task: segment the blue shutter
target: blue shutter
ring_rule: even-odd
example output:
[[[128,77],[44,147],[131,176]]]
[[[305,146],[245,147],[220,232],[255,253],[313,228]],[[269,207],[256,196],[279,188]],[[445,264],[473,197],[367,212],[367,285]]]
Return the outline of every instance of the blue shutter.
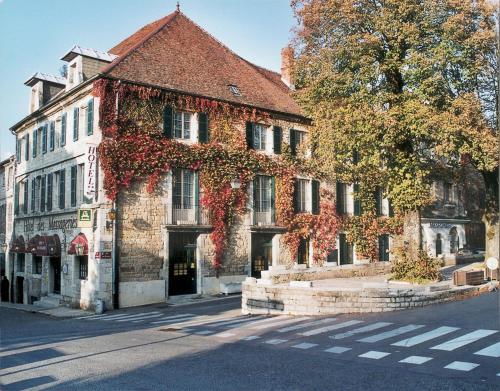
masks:
[[[19,162],[20,162],[21,158],[21,151],[20,140],[18,139],[16,139],[16,161]]]
[[[51,173],[47,175],[47,201],[46,205],[47,211],[52,211],[53,188],[53,174]]]
[[[199,134],[198,135],[200,144],[201,143],[208,143],[209,139],[208,119],[206,113],[198,113]]]
[[[30,144],[29,143],[29,134],[26,134],[25,139],[25,160],[28,161],[29,159]]]
[[[42,152],[44,155],[47,151],[47,140],[48,126],[49,125],[45,124],[42,129]]]
[[[345,184],[340,182],[336,182],[336,206],[337,214],[342,215],[346,213],[345,207]]]
[[[36,178],[33,178],[31,182],[31,187],[32,185],[31,192],[31,210],[33,213],[36,209]],[[28,196],[28,181],[26,181],[25,186],[25,204],[24,208],[27,209],[27,204],[28,204],[27,200]]]
[[[14,190],[14,211],[15,215],[18,215],[19,213],[19,207],[20,201],[19,203],[20,198],[19,183],[15,183]]]
[[[59,208],[64,210],[65,206],[65,169],[63,169],[59,171]]]
[[[273,150],[275,154],[281,154],[282,136],[282,131],[281,127],[275,126],[273,128]]]
[[[163,134],[166,138],[171,139],[172,137],[172,130],[173,114],[173,110],[171,106],[166,106],[163,111]]]
[[[248,148],[250,149],[254,149],[253,136],[253,125],[252,123],[247,121],[246,124],[246,134],[245,132],[246,139],[246,143]]]
[[[353,188],[354,192],[354,215],[356,216],[360,216],[362,212],[361,201],[359,197],[359,184],[354,184]]]
[[[38,137],[38,129],[36,129],[33,131],[32,150],[32,156],[34,159],[37,155]]]
[[[296,155],[296,132],[294,129],[290,129],[289,131],[290,147],[291,153],[292,155]]]
[[[79,137],[79,108],[77,107],[75,107],[73,111],[73,141],[77,141]]]
[[[54,150],[55,146],[55,123],[53,120],[50,124],[49,143],[49,150],[52,151]]]
[[[91,98],[88,103],[87,114],[87,135],[92,135],[93,133],[94,119],[94,102],[93,98]]]
[[[312,190],[312,214],[317,215],[320,213],[320,185],[319,181],[316,180],[312,180],[311,184]]]
[[[40,191],[40,211],[43,212],[45,211],[46,197],[46,177],[44,174],[41,178]]]
[[[66,142],[67,124],[67,113],[63,113],[62,115],[61,122],[61,130],[60,147],[65,146]]]
[[[70,203],[72,207],[76,206],[77,202],[77,196],[76,198],[77,192],[76,186],[77,184],[77,166],[73,166],[71,167],[70,176],[70,194],[71,192]]]

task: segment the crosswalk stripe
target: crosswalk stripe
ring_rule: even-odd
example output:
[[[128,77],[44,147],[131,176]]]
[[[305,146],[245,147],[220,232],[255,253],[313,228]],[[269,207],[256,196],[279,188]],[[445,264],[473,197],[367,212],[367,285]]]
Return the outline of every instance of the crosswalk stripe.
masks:
[[[122,319],[133,317],[141,316],[145,315],[156,314],[160,313],[158,311],[155,311],[151,312],[146,312],[134,314],[124,314],[109,316],[106,318],[99,319],[97,320],[108,321]]]
[[[359,357],[373,359],[377,359],[377,360],[387,356],[391,354],[390,353],[377,351],[370,351],[368,352],[367,352],[358,356]]]
[[[223,326],[231,324],[241,323],[245,322],[254,321],[260,319],[262,319],[262,316],[254,317],[249,317],[247,316],[243,318],[234,319],[226,321],[216,322],[215,322],[208,327],[216,327]]]
[[[297,323],[306,320],[311,319],[308,317],[300,317],[298,318],[286,319],[275,322],[272,322],[259,325],[251,327],[253,329],[259,329],[257,330],[273,327],[280,325],[283,325],[293,323]]]
[[[364,321],[356,320],[352,320],[350,321],[349,321],[333,325],[315,329],[301,333],[299,333],[299,335],[306,336],[310,336],[319,334],[338,329],[350,326],[361,323]]]
[[[300,343],[296,345],[291,346],[293,347],[291,348],[295,348],[304,350],[309,349],[313,347],[317,346],[317,344],[311,343]]]
[[[414,346],[421,343],[431,340],[450,333],[454,331],[459,330],[459,328],[455,327],[442,326],[435,329],[419,335],[406,339],[396,342],[392,344],[393,346],[410,347]]]
[[[424,364],[424,363],[429,361],[433,359],[431,357],[415,356],[410,356],[398,362],[403,363],[405,363],[419,365]]]
[[[500,357],[500,342],[499,342],[495,344],[494,344],[474,353],[474,354],[497,358]]]
[[[378,322],[373,324],[362,327],[343,333],[338,334],[331,336],[330,337],[330,338],[335,339],[341,339],[353,336],[353,335],[371,331],[384,327],[388,326],[393,324],[394,323],[386,322]]]
[[[156,315],[152,315],[141,317],[135,319],[129,320],[118,320],[118,322],[132,321],[130,322],[132,323],[139,323],[145,321],[147,321],[153,318],[158,318],[156,317],[162,316],[162,314],[158,314]]]
[[[172,317],[161,319],[150,323],[153,324],[158,324],[173,323],[185,321],[190,320],[196,317],[196,315],[191,315],[189,316],[185,316],[181,318],[179,317]]]
[[[411,324],[378,334],[371,336],[358,340],[358,342],[374,343],[375,342],[397,336],[424,327],[424,325],[415,325]]]
[[[480,339],[488,336],[493,334],[497,332],[496,330],[491,330],[480,329],[451,340],[435,346],[430,348],[431,349],[437,350],[452,351],[463,346],[474,342]]]
[[[288,341],[289,340],[279,339],[271,339],[264,342],[267,344],[275,345],[284,343]]]
[[[336,354],[340,354],[343,353],[352,349],[352,348],[338,346],[334,346],[334,347],[327,349],[324,351],[327,352]]]
[[[316,326],[320,324],[330,323],[336,320],[336,318],[330,318],[326,319],[323,319],[304,323],[297,325],[287,327],[280,329],[276,330],[282,333],[296,330],[304,328],[311,326]]]
[[[247,336],[240,338],[240,340],[249,341],[250,341],[261,338],[260,336],[252,335],[248,336]]]
[[[237,324],[228,326],[228,328],[248,327],[251,327],[258,324],[262,324],[267,322],[271,322],[283,319],[287,319],[291,317],[285,315],[281,315],[281,316],[272,317],[261,320],[253,321],[253,320],[248,322],[243,325]]]
[[[479,366],[479,364],[473,363],[468,362],[454,361],[443,368],[449,369],[462,371],[466,371],[467,372]]]
[[[87,319],[92,319],[104,317],[108,316],[108,314],[99,314],[95,315],[90,315],[84,316],[73,318],[74,320]]]

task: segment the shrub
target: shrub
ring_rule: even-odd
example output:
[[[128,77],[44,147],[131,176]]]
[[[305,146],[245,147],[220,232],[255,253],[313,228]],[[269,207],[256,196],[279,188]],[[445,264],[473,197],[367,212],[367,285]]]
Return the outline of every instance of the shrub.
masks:
[[[441,265],[441,260],[431,257],[423,250],[416,248],[416,246],[405,245],[405,246],[394,249],[394,258],[392,264],[392,279],[401,280],[418,283],[422,283],[434,281],[440,281],[442,277],[440,269]]]

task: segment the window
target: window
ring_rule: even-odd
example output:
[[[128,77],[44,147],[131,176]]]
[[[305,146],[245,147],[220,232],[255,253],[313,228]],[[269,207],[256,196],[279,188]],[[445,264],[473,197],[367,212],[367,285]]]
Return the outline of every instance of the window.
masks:
[[[61,128],[60,143],[60,147],[65,146],[66,142],[67,123],[67,114],[65,113],[62,114],[61,123]]]
[[[375,201],[376,216],[382,216],[383,214],[383,193],[382,188],[378,187],[377,187],[374,193]]]
[[[271,210],[271,177],[265,176],[256,176],[254,180],[254,208],[256,212],[267,212]]]
[[[297,264],[303,264],[308,265],[309,255],[309,240],[302,238],[301,237],[299,244],[297,254]]]
[[[48,129],[47,128],[47,124],[45,124],[42,129],[42,152],[44,155],[47,151],[47,133]]]
[[[29,160],[30,142],[29,138],[29,134],[27,134],[24,136],[25,140],[25,160],[27,161]]]
[[[79,108],[77,107],[75,107],[73,111],[73,141],[77,141],[79,137]]]
[[[65,207],[65,171],[64,169],[59,171],[57,175],[58,177],[59,190],[58,195],[59,195],[58,204],[60,209],[64,209]]]
[[[46,207],[47,211],[52,211],[53,193],[53,174],[51,173],[47,175],[47,194]]]
[[[86,198],[84,194],[84,173],[85,165],[83,164],[79,164],[78,166],[77,179],[77,199],[78,199],[80,203],[85,203],[87,202]]]
[[[357,183],[353,185],[354,197],[354,215],[356,216],[360,216],[362,213],[362,207],[361,200],[359,196],[360,192],[360,187]]]
[[[230,83],[229,88],[230,92],[234,95],[237,96],[241,96],[240,90],[239,89],[237,85],[231,84]]]
[[[378,237],[379,256],[379,261],[384,262],[388,262],[389,260],[389,235],[387,234],[383,234]]]
[[[40,179],[40,211],[43,212],[45,211],[46,201],[46,177],[44,174]]]
[[[446,183],[446,182],[442,185],[444,186],[443,193],[443,200],[445,204],[451,204],[454,202],[453,185],[450,183]]]
[[[54,150],[55,146],[55,122],[53,121],[50,122],[49,142],[49,150],[52,151]]]
[[[174,132],[173,137],[179,139],[190,139],[191,114],[186,112],[174,112]]]
[[[347,184],[339,182],[337,182],[336,187],[336,206],[337,212],[340,216],[347,213]]]
[[[436,250],[436,257],[442,254],[442,240],[441,235],[439,232],[436,236],[436,244],[435,242]]]
[[[33,158],[37,156],[38,150],[39,131],[40,131],[39,129],[35,129],[33,132],[32,149],[32,154]]]
[[[295,213],[303,213],[308,211],[309,197],[308,189],[308,185],[309,181],[302,179],[295,179],[294,197],[295,201],[294,203],[295,207]]]
[[[190,209],[193,207],[193,203],[194,175],[193,171],[185,169],[177,169],[173,171],[173,207],[176,209]]]
[[[260,124],[254,124],[253,127],[253,149],[258,150],[265,150],[266,148],[266,128],[264,125]]]
[[[303,131],[296,130],[294,129],[290,129],[290,146],[292,155],[296,155],[299,146],[304,143],[306,133]]]
[[[28,213],[28,205],[29,191],[28,180],[27,180],[23,182],[24,193],[23,206],[23,213],[26,214]],[[34,179],[33,179],[32,184],[33,186],[34,180]]]
[[[346,234],[342,233],[338,235],[339,241],[339,263],[340,265],[347,264],[352,264],[353,262],[353,245],[348,242]]]
[[[41,275],[42,273],[42,268],[43,264],[42,257],[40,256],[33,255],[32,272],[33,274],[37,274]]]
[[[88,256],[78,256],[77,259],[78,263],[79,279],[82,280],[87,280],[88,276]]]
[[[20,273],[24,273],[25,271],[25,254],[23,253],[17,253],[17,272]]]
[[[16,141],[16,161],[19,162],[21,161],[21,141],[22,140],[18,139]]]
[[[77,202],[77,167],[76,165],[71,167],[70,176],[70,190],[71,188],[70,195],[70,204],[72,207],[76,206]]]
[[[94,120],[94,102],[93,98],[89,100],[87,108],[87,135],[91,135],[93,134]]]

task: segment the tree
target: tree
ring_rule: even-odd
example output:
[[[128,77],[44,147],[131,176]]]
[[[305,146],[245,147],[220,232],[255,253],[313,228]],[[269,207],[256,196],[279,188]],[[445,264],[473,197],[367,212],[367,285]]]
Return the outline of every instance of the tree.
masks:
[[[421,208],[431,202],[430,187],[433,180],[453,173],[465,164],[471,164],[489,179],[490,222],[498,208],[498,181],[494,178],[498,166],[498,144],[494,124],[495,120],[496,82],[495,9],[485,0],[294,0],[292,4],[298,23],[292,43],[295,53],[294,73],[297,98],[315,125],[312,136],[315,147],[315,158],[325,174],[349,182],[359,182],[359,197],[369,203],[369,196],[377,186],[382,187],[396,209],[409,215],[415,212],[419,217]]]

